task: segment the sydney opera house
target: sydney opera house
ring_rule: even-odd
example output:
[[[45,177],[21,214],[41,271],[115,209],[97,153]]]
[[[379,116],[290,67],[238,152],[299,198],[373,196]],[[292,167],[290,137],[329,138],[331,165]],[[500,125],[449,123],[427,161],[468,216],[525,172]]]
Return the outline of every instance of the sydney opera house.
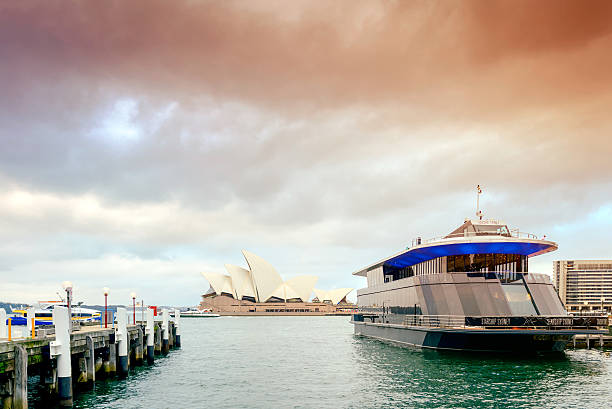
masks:
[[[229,264],[225,264],[226,274],[204,272],[202,274],[210,284],[210,288],[202,297],[201,308],[206,308],[222,315],[329,315],[350,314],[357,306],[346,301],[346,296],[354,289],[350,288],[342,288],[330,290],[321,290],[314,287],[318,279],[316,276],[304,275],[294,277],[285,281],[271,264],[262,258],[243,249],[243,253],[249,269]],[[314,292],[314,299],[310,299]]]

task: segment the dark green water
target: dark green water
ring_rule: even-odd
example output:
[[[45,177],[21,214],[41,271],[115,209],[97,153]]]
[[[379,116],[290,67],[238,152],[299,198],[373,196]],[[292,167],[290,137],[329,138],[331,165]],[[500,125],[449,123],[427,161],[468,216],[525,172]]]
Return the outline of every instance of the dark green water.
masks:
[[[561,356],[520,358],[426,351],[401,348],[372,340],[354,337],[347,317],[224,317],[215,319],[183,319],[182,349],[173,351],[165,358],[158,359],[155,366],[138,368],[127,380],[97,382],[93,391],[77,393],[74,405],[78,408],[385,408],[432,407],[585,408],[612,407],[612,357],[599,351],[570,351]]]

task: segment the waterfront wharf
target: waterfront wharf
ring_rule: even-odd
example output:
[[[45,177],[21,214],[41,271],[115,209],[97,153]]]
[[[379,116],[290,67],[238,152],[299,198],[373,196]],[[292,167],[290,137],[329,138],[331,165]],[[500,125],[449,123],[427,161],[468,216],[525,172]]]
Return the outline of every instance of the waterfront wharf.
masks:
[[[568,347],[572,347],[574,349],[580,349],[603,348],[608,349],[612,348],[612,335],[575,335],[573,338],[573,342],[568,343]]]
[[[153,365],[156,355],[167,355],[171,349],[180,348],[180,313],[176,310],[174,320],[170,320],[168,310],[163,310],[161,316],[153,317],[153,311],[147,312],[146,320],[128,324],[128,317],[125,308],[117,308],[117,322],[110,324],[108,328],[98,325],[79,326],[75,321],[71,327],[67,307],[54,307],[54,325],[34,327],[34,337],[9,339],[5,321],[0,322],[0,409],[24,409],[28,407],[28,376],[39,375],[41,398],[49,402],[64,407],[71,407],[73,402],[73,390],[77,391],[91,388],[96,381],[116,377],[124,378],[129,376],[130,369],[144,364]]]

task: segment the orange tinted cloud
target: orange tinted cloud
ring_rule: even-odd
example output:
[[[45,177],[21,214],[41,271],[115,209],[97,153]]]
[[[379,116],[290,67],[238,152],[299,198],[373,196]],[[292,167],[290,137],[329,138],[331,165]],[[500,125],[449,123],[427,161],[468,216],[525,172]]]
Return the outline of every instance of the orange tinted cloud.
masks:
[[[1,70],[4,78],[19,87],[40,81],[82,77],[103,86],[122,86],[133,90],[183,96],[213,94],[278,106],[314,105],[325,108],[356,103],[421,103],[452,112],[457,105],[481,105],[484,98],[494,107],[549,102],[559,97],[584,96],[609,84],[612,5],[609,1],[551,1],[383,2],[304,2],[298,12],[295,2],[260,2],[254,5],[242,2],[192,2],[142,1],[105,3],[46,1],[4,4],[0,19],[2,60],[11,62]]]

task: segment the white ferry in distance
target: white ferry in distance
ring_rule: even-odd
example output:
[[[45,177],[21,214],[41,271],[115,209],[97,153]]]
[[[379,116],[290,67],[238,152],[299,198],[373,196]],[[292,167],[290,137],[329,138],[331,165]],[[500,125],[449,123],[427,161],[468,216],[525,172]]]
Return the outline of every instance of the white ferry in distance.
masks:
[[[211,310],[202,309],[202,310],[190,308],[189,309],[185,311],[181,311],[180,315],[181,317],[192,318],[213,318],[220,317],[220,315],[212,312]],[[170,315],[174,317],[174,312],[172,311]]]
[[[562,351],[575,334],[604,334],[607,323],[607,317],[576,317],[568,315],[547,274],[529,273],[528,263],[529,258],[556,250],[558,246],[555,242],[509,229],[505,223],[496,220],[466,219],[462,225],[444,237],[423,241],[419,238],[406,250],[352,273],[367,279],[367,287],[357,291],[358,313],[353,315],[352,321],[356,335],[384,340],[403,345],[435,349],[525,353],[535,351]]]

